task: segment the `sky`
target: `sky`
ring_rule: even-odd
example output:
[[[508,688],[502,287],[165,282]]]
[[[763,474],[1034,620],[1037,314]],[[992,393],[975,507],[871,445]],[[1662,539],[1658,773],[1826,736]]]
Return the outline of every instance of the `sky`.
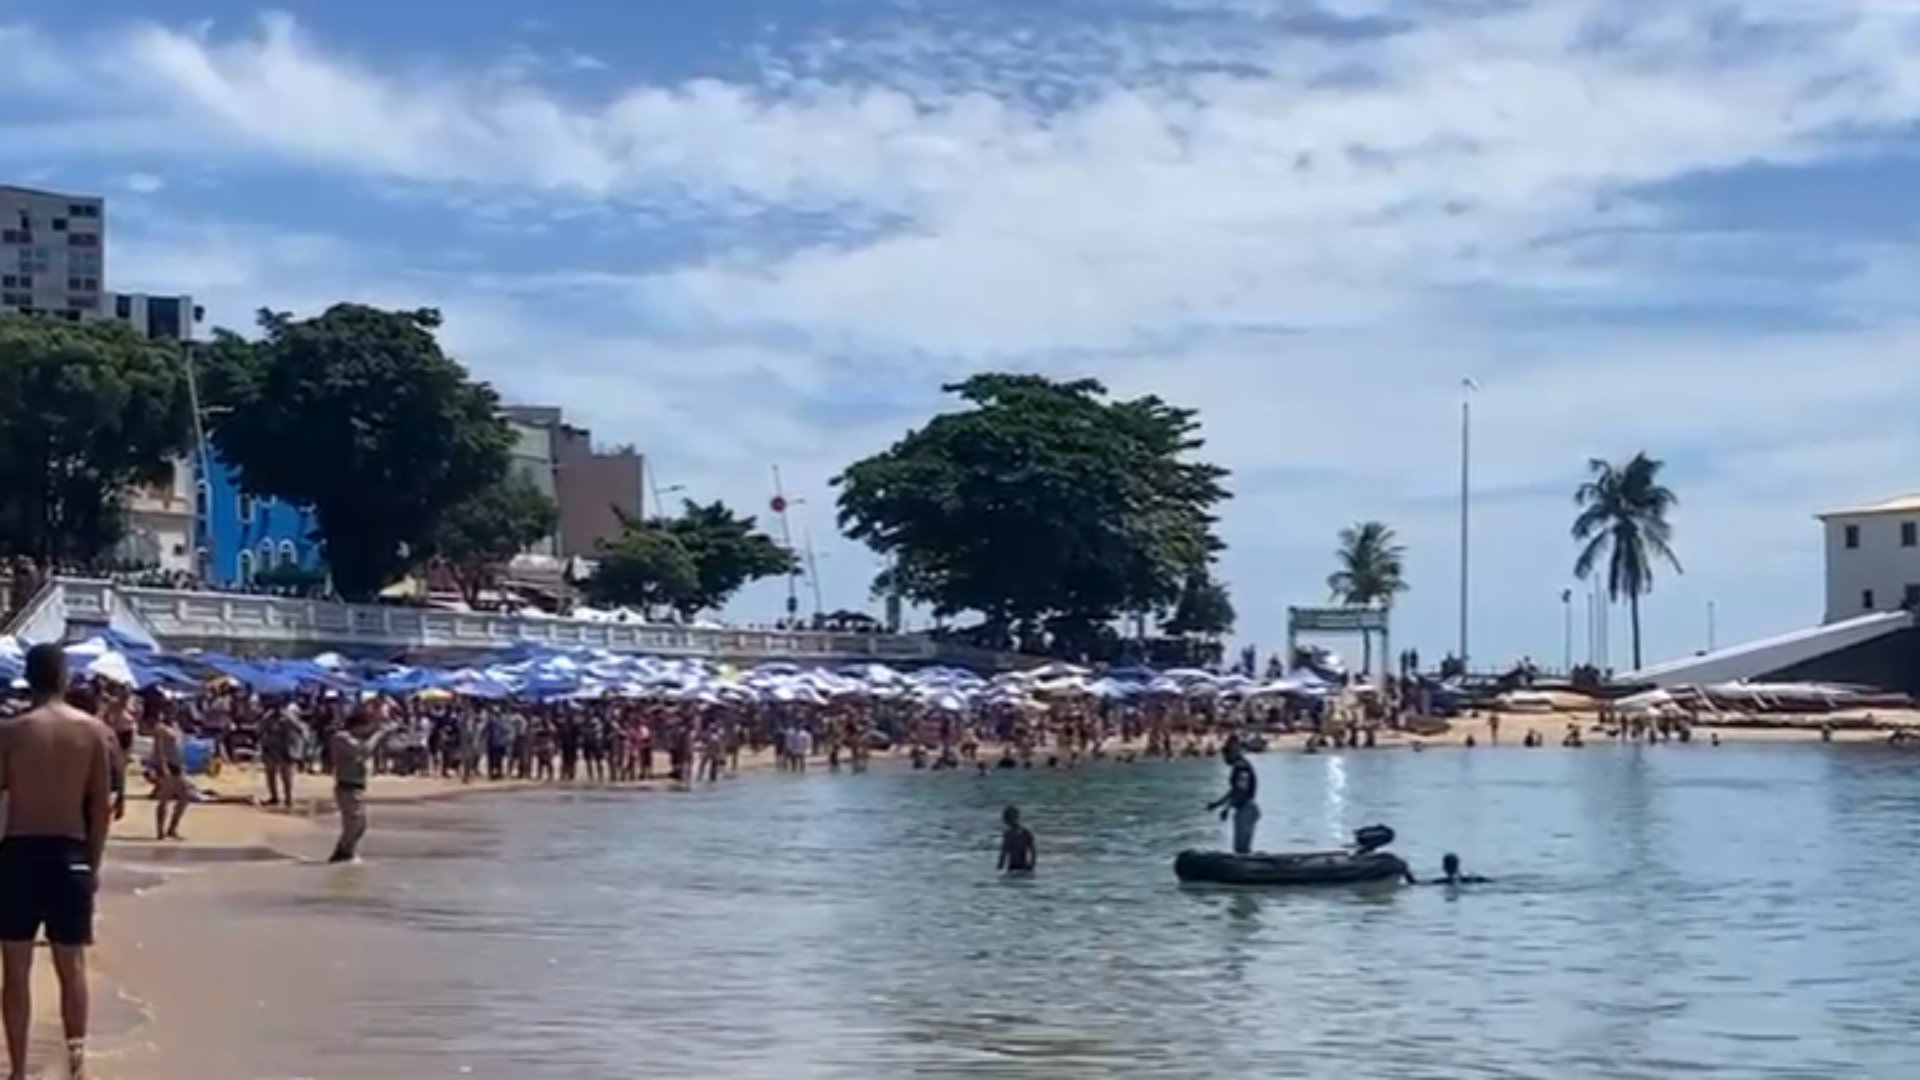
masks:
[[[338,299],[443,309],[447,347],[513,401],[559,404],[603,441],[639,446],[662,485],[764,511],[778,464],[828,607],[867,607],[872,556],[835,534],[831,477],[941,409],[941,385],[987,369],[1098,377],[1120,395],[1154,393],[1201,411],[1209,458],[1234,470],[1221,527],[1242,642],[1279,644],[1289,604],[1323,604],[1339,528],[1367,518],[1390,523],[1406,547],[1409,589],[1394,612],[1395,642],[1434,657],[1457,644],[1462,380],[1478,383],[1472,402],[1470,653],[1479,667],[1529,656],[1549,666],[1590,655],[1584,592],[1570,606],[1572,493],[1590,460],[1647,452],[1666,461],[1682,575],[1662,574],[1643,607],[1647,659],[1805,626],[1822,614],[1819,511],[1918,489],[1920,203],[1920,4],[1912,0],[710,0],[437,6],[341,0],[268,9],[233,0],[0,0],[0,180],[107,196],[107,284],[119,290],[194,294],[216,324],[245,327],[260,306],[312,315]],[[730,614],[749,621],[777,615],[785,585],[768,581],[743,593]],[[1626,667],[1626,613],[1611,617],[1610,658]]]

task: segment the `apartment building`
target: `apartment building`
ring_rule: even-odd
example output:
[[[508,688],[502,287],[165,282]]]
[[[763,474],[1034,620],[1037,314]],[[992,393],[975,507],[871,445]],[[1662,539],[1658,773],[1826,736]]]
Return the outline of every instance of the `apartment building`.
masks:
[[[596,448],[590,430],[567,423],[560,408],[549,406],[509,406],[504,412],[521,436],[521,447],[545,448],[545,467],[551,471],[551,481],[535,480],[536,485],[553,496],[559,510],[560,526],[553,554],[565,558],[593,558],[602,541],[619,536],[622,515],[638,519],[644,512],[644,461],[632,447]],[[543,467],[530,453],[517,467],[537,472]]]
[[[0,312],[50,316],[79,322],[102,314],[105,273],[105,234],[104,201],[98,197],[65,194],[22,187],[0,185]]]

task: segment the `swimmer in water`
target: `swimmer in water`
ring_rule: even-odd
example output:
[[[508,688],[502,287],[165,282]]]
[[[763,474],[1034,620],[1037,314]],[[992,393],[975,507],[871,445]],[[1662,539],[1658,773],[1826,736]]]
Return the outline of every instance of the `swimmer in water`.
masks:
[[[1463,874],[1459,857],[1453,853],[1448,853],[1443,856],[1441,877],[1426,884],[1455,886],[1491,883],[1491,879],[1477,875]]]
[[[1019,809],[1009,805],[1003,812],[1003,834],[997,869],[1007,875],[1021,875],[1032,874],[1037,866],[1037,847],[1033,833],[1021,823]]]

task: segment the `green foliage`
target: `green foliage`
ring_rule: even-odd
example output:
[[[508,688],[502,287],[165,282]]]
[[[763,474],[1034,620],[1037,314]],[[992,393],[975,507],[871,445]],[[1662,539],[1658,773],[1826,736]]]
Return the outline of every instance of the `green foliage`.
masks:
[[[476,603],[482,591],[493,584],[496,570],[531,545],[552,534],[558,522],[558,507],[528,479],[517,474],[504,477],[446,511],[433,534],[430,553],[447,567],[468,604]]]
[[[722,607],[744,584],[767,577],[792,573],[799,569],[795,556],[758,529],[755,517],[740,517],[719,501],[704,505],[687,500],[678,518],[624,522],[623,534],[600,555],[600,567],[587,589],[597,602],[670,606],[687,617],[702,609]],[[612,576],[596,585],[613,561]],[[691,576],[682,576],[682,559]]]
[[[261,312],[262,339],[253,343],[222,331],[205,353],[205,396],[213,414],[211,436],[246,491],[313,508],[336,588],[347,599],[368,599],[396,579],[433,546],[437,530],[447,513],[496,484],[507,472],[512,435],[490,387],[471,381],[464,367],[444,354],[433,335],[440,316],[434,311],[393,312],[340,303],[316,318],[299,321],[281,313]]]
[[[1178,635],[1192,635],[1209,638],[1218,638],[1231,632],[1236,618],[1236,613],[1226,587],[1203,571],[1197,571],[1189,574],[1172,617],[1164,627],[1167,632]]]
[[[0,554],[31,559],[42,565],[95,561],[110,551],[122,533],[121,493],[131,483],[164,483],[172,458],[191,446],[191,409],[183,355],[177,345],[144,339],[120,322],[68,323],[41,318],[0,316]]]
[[[1034,640],[1045,627],[1057,652],[1079,655],[1099,642],[1104,624],[1118,615],[1162,611],[1176,603],[1190,574],[1204,570],[1221,546],[1214,534],[1213,507],[1227,496],[1224,469],[1188,459],[1202,444],[1195,414],[1152,397],[1110,402],[1098,381],[1057,382],[1033,375],[986,374],[946,388],[969,406],[937,417],[886,451],[855,463],[838,477],[840,525],[891,563],[876,589],[929,605],[940,618],[971,610],[982,614],[992,634]]]
[[[582,585],[586,596],[595,605],[636,607],[649,614],[657,607],[679,607],[698,587],[698,569],[683,545],[663,529],[635,524],[601,548],[593,575]]]
[[[1678,573],[1683,571],[1671,545],[1672,527],[1666,516],[1677,506],[1677,496],[1658,481],[1664,462],[1649,457],[1643,450],[1619,467],[1600,459],[1589,459],[1589,478],[1577,488],[1574,499],[1579,511],[1572,529],[1573,538],[1583,545],[1574,567],[1575,574],[1585,580],[1605,558],[1608,594],[1616,602],[1625,595],[1630,607],[1634,670],[1642,668],[1640,597],[1652,590],[1654,561],[1664,561]]]
[[[702,505],[687,499],[678,518],[655,523],[680,543],[695,565],[697,582],[694,590],[677,605],[684,615],[705,608],[720,608],[747,583],[765,578],[798,572],[797,556],[757,528],[757,518],[737,516],[721,502]]]
[[[314,596],[322,592],[327,580],[326,572],[315,568],[285,563],[260,569],[253,575],[252,584],[269,592],[292,596]]]
[[[1404,547],[1399,544],[1392,528],[1379,521],[1366,521],[1340,531],[1336,557],[1338,568],[1327,580],[1328,589],[1334,599],[1348,606],[1391,606],[1396,596],[1408,588],[1403,578]]]

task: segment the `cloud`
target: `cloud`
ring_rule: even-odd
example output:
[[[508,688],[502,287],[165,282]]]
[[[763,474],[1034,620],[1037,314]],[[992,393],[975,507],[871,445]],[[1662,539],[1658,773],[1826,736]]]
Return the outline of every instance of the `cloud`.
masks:
[[[116,224],[115,270],[203,295],[228,319],[264,304],[310,310],[342,295],[445,308],[450,345],[514,394],[566,403],[608,437],[641,443],[669,481],[759,505],[777,460],[824,521],[827,477],[938,407],[937,384],[991,366],[1100,376],[1124,393],[1156,392],[1203,410],[1213,453],[1239,473],[1228,564],[1250,635],[1272,643],[1283,603],[1316,600],[1334,530],[1362,516],[1392,520],[1411,547],[1417,584],[1402,614],[1412,640],[1449,640],[1460,377],[1482,380],[1475,430],[1486,654],[1547,653],[1568,568],[1567,497],[1588,456],[1649,451],[1672,458],[1689,573],[1649,606],[1650,653],[1691,648],[1695,617],[1658,612],[1721,596],[1724,637],[1813,618],[1818,505],[1912,487],[1903,415],[1920,392],[1909,249],[1860,229],[1824,234],[1819,200],[1780,191],[1804,226],[1787,239],[1722,214],[1699,178],[1847,160],[1868,175],[1920,120],[1920,71],[1908,59],[1920,8],[1861,0],[1727,1],[1707,8],[1592,2],[1115,0],[1072,18],[1033,4],[999,21],[952,6],[875,3],[857,31],[829,24],[700,65],[743,75],[664,82],[624,68],[613,50],[406,63],[351,41],[321,41],[285,14],[237,30],[144,23],[97,29],[80,49],[24,27],[0,32],[86,62],[0,71],[0,87],[23,100],[66,103],[59,117],[0,115],[0,157],[159,169],[183,157],[398,189],[456,214],[445,234],[386,236],[335,219]],[[857,602],[869,565],[850,546],[828,545],[838,602]],[[630,252],[603,259],[552,240],[597,233],[639,237]]]

